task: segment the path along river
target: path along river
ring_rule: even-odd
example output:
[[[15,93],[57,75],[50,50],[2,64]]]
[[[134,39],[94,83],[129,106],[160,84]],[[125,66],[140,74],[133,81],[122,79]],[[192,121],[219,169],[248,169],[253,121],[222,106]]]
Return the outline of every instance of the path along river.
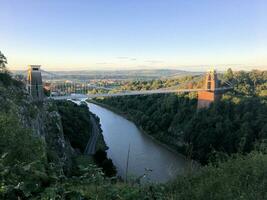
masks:
[[[128,176],[132,176],[137,177],[142,176],[146,172],[149,174],[141,181],[164,182],[173,179],[176,175],[184,173],[186,169],[190,165],[190,161],[186,160],[184,156],[174,153],[170,151],[143,133],[136,127],[134,123],[111,111],[98,105],[88,103],[90,111],[96,114],[100,119],[101,126],[103,131],[104,140],[109,148],[107,152],[109,158],[111,158],[118,171],[118,175],[125,179],[128,150],[130,146],[128,169]]]

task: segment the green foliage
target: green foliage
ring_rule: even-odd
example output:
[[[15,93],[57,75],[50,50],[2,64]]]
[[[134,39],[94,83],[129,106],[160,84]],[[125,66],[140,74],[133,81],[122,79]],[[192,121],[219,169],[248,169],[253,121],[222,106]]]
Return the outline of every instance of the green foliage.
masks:
[[[12,85],[16,87],[22,87],[23,85],[24,84],[20,81],[13,79],[12,80],[11,74],[6,68],[7,60],[5,56],[1,53],[1,50],[0,53],[0,87],[2,83],[4,86],[8,86]]]
[[[267,156],[260,153],[255,152],[246,156],[236,155],[225,163],[220,163],[216,166],[211,165],[207,166],[192,174],[187,174],[178,177],[173,181],[169,183],[157,185],[145,185],[141,187],[119,183],[115,184],[111,184],[110,182],[102,182],[102,185],[97,184],[97,187],[91,185],[87,185],[83,188],[76,185],[75,190],[79,189],[86,198],[107,200],[114,199],[125,199],[133,200],[137,199],[144,200],[155,200],[153,199],[162,200],[182,199],[187,200],[219,200],[238,199],[243,200],[266,199],[267,192],[267,175]]]
[[[45,149],[43,141],[38,137],[33,135],[31,131],[22,127],[15,116],[11,114],[7,114],[1,113],[0,116],[0,155],[6,154],[4,161],[8,164],[19,162],[30,162],[36,160],[36,159],[45,161]]]
[[[47,90],[45,87],[43,90],[45,96],[48,97],[49,97],[51,92],[49,91],[51,90]]]
[[[259,153],[253,153],[247,156],[236,155],[236,158],[233,158],[224,163],[220,163],[217,167],[210,165],[201,169],[197,174],[187,175],[183,177],[179,177],[173,182],[169,184],[165,187],[165,192],[167,195],[166,199],[179,199],[202,200],[212,200],[216,199],[225,200],[231,199],[242,200],[267,199],[267,156]]]
[[[234,74],[231,68],[229,68],[224,75],[224,77],[226,80],[231,82],[233,80],[234,76]]]
[[[234,85],[234,90],[235,94],[243,95],[248,96],[266,96],[267,90],[267,71],[262,71],[254,70],[250,72],[247,72],[241,71],[234,73],[233,78],[232,80],[228,80],[231,81]]]
[[[76,174],[70,177],[63,173],[64,163],[59,162],[55,163],[48,163],[46,145],[39,135],[33,135],[32,131],[21,126],[17,115],[0,112],[0,180],[1,184],[0,189],[0,199],[71,199],[80,199],[84,197],[79,190],[74,190],[69,186],[78,185],[81,187],[86,184],[99,185],[104,181],[104,176],[100,169],[90,163],[83,165],[78,165],[76,169]]]
[[[111,177],[116,176],[117,172],[115,166],[113,164],[112,160],[108,158],[107,159],[107,155],[106,151],[99,149],[101,150],[96,151],[95,156],[94,154],[94,158],[97,164],[102,168],[104,173],[107,177]]]
[[[86,105],[78,105],[72,102],[68,101],[58,101],[57,104],[58,110],[61,116],[62,120],[63,130],[64,134],[69,140],[72,146],[73,147],[79,149],[83,152],[91,135],[92,123],[91,125],[90,117],[90,113]]]
[[[46,164],[38,161],[34,161],[29,163],[18,163],[14,165],[9,165],[3,164],[3,155],[1,160],[0,158],[0,166],[1,174],[0,172],[1,184],[0,195],[1,199],[42,199],[80,199],[84,197],[78,189],[73,190],[73,186],[77,186],[81,187],[87,184],[99,184],[103,182],[104,178],[101,170],[93,165],[89,165],[86,167],[79,167],[79,176],[68,177],[63,173],[62,166],[52,163]]]
[[[7,64],[7,60],[5,56],[3,55],[1,51],[0,52],[0,70],[5,70],[5,65]]]
[[[45,173],[46,155],[45,147],[44,143],[40,137],[34,135],[31,131],[22,127],[19,123],[17,117],[11,114],[0,113],[0,153],[1,157],[0,162],[0,172],[1,187],[0,196],[6,199],[14,199],[18,196],[25,198],[29,197],[35,192],[39,192],[39,186],[47,181],[47,174]]]
[[[7,60],[5,56],[1,53],[1,50],[0,53],[0,83],[1,83],[6,86],[10,85],[12,83],[12,79],[10,73],[6,68]]]
[[[112,90],[112,92],[127,91],[132,90],[152,90],[164,88],[180,89],[187,88],[201,88],[202,86],[202,82],[203,80],[201,76],[182,76],[182,77],[170,79],[157,79],[149,81],[132,81],[124,82],[122,86],[115,88],[117,89]]]
[[[183,125],[184,135],[184,141],[193,146],[193,157],[206,164],[213,152],[223,152],[227,154],[230,154],[238,152],[243,153],[248,153],[255,149],[255,145],[262,142],[267,138],[260,134],[263,130],[264,126],[267,122],[267,116],[266,118],[267,108],[266,101],[258,98],[246,98],[242,99],[236,104],[232,101],[231,97],[214,104],[208,109],[204,109],[194,114],[190,120]]]
[[[0,84],[1,82],[4,86],[8,86],[12,84],[12,79],[10,73],[7,71],[3,71],[5,72],[0,72]]]

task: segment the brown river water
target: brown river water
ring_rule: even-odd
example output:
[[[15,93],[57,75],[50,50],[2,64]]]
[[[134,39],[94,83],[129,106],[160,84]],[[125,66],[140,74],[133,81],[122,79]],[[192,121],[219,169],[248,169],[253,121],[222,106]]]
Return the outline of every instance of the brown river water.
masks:
[[[147,175],[141,179],[142,182],[165,182],[174,178],[179,174],[183,174],[190,164],[190,161],[186,160],[184,156],[180,155],[169,150],[149,137],[138,129],[134,123],[111,111],[98,105],[88,103],[90,111],[96,114],[100,119],[101,127],[103,131],[104,140],[109,148],[107,152],[109,158],[111,158],[118,171],[118,175],[125,179],[128,150],[130,146],[128,168],[128,176],[137,178],[145,174]]]

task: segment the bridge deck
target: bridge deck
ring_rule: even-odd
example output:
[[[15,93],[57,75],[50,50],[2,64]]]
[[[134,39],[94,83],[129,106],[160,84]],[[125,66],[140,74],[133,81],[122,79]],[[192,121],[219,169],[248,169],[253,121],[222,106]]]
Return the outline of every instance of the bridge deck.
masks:
[[[212,90],[198,89],[181,89],[167,90],[162,89],[158,90],[153,90],[135,91],[129,91],[117,93],[106,93],[92,94],[86,95],[82,94],[78,94],[62,96],[57,96],[49,97],[56,100],[73,99],[93,98],[100,97],[111,97],[122,96],[141,95],[159,94],[178,93],[192,92],[205,91],[210,91]],[[233,88],[230,87],[224,87],[220,88],[216,88],[215,92],[216,91],[223,91],[228,90]]]

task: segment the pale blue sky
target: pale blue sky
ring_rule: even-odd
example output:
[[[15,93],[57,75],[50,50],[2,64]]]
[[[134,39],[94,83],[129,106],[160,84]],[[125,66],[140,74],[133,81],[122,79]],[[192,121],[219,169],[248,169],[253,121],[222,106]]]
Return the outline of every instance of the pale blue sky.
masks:
[[[267,0],[261,0],[72,0],[0,0],[1,9],[0,14],[0,50],[7,56],[9,63],[8,67],[12,69],[23,69],[29,64],[40,64],[46,69],[70,70],[89,69],[101,69],[172,68],[192,70],[204,70],[214,66],[218,69],[222,70],[229,66],[235,69],[241,68],[246,69],[256,68],[261,69],[267,69]]]

